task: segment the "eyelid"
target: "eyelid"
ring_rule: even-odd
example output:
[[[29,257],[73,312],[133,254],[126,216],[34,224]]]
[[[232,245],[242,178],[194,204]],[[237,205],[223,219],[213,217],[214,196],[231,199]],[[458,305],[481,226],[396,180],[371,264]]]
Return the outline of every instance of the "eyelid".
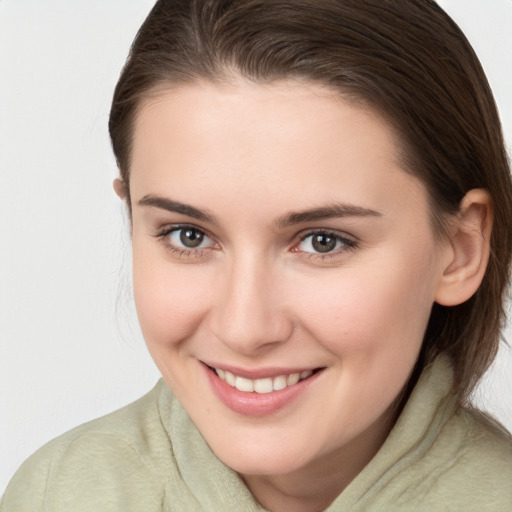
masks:
[[[212,234],[206,229],[191,223],[183,222],[181,223],[172,223],[166,224],[159,228],[155,235],[152,236],[156,237],[160,237],[165,236],[174,231],[182,229],[193,229],[202,233],[207,237],[213,240],[214,238]]]
[[[335,229],[327,228],[311,228],[306,230],[298,235],[301,242],[310,236],[317,234],[322,234],[334,237],[354,244],[358,242],[356,237],[343,231],[339,231]]]

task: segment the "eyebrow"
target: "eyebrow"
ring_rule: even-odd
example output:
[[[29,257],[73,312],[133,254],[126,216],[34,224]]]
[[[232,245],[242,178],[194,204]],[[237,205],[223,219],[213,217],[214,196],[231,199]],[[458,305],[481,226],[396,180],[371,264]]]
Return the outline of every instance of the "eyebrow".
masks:
[[[156,196],[151,194],[143,197],[138,203],[137,205],[154,207],[166,210],[170,212],[179,213],[204,222],[207,222],[214,225],[218,223],[215,217],[207,211],[167,198]]]
[[[344,217],[382,217],[381,213],[375,210],[356,205],[341,203],[336,203],[324,206],[301,211],[291,212],[277,219],[274,224],[280,229],[307,222]],[[195,219],[215,225],[219,224],[215,216],[206,210],[202,210],[193,206],[170,199],[149,194],[143,197],[138,203],[141,206],[148,206],[163,209],[168,211],[185,215]]]
[[[375,210],[356,205],[341,203],[334,203],[329,205],[296,212],[291,212],[276,220],[275,224],[279,228],[285,228],[297,224],[313,221],[344,217],[382,217],[381,213]]]

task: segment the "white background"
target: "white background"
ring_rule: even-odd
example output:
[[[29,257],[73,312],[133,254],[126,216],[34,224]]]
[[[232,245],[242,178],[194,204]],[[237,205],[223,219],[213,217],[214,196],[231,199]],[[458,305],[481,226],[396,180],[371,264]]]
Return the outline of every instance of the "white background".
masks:
[[[150,389],[159,377],[140,336],[131,301],[129,276],[130,266],[128,230],[121,205],[110,187],[116,172],[107,134],[108,111],[113,88],[135,32],[154,2],[150,0],[0,0],[0,495],[19,463],[46,441],[79,424],[127,404]],[[508,143],[512,146],[512,0],[445,0],[440,2],[463,28],[483,61],[500,108]],[[512,354],[504,347],[495,366],[478,391],[481,402],[512,430]]]

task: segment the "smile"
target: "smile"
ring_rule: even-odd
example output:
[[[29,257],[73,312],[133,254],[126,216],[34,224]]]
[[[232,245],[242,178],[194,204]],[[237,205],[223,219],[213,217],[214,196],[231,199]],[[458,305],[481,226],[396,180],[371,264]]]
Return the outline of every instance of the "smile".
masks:
[[[234,412],[245,416],[262,417],[276,413],[298,399],[320,378],[326,368],[304,369],[276,369],[242,370],[238,371],[234,368],[222,368],[202,363],[212,390],[222,403]]]
[[[256,379],[250,379],[235,375],[231,372],[216,368],[212,368],[221,380],[225,382],[230,386],[243,392],[265,394],[275,391],[279,391],[296,384],[300,381],[308,378],[313,374],[313,370],[306,370],[299,373],[295,373],[280,375],[275,377],[271,377]]]

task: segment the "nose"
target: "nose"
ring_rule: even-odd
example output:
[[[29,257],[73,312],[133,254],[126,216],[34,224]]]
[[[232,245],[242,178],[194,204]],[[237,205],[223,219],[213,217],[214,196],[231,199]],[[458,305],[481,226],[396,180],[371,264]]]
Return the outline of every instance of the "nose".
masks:
[[[241,355],[252,356],[262,353],[274,346],[285,342],[291,337],[294,327],[291,312],[287,310],[283,279],[277,269],[272,268],[272,264],[267,264],[255,257],[246,257],[226,266],[218,275],[216,303],[211,312],[211,327],[214,335],[233,351]]]

